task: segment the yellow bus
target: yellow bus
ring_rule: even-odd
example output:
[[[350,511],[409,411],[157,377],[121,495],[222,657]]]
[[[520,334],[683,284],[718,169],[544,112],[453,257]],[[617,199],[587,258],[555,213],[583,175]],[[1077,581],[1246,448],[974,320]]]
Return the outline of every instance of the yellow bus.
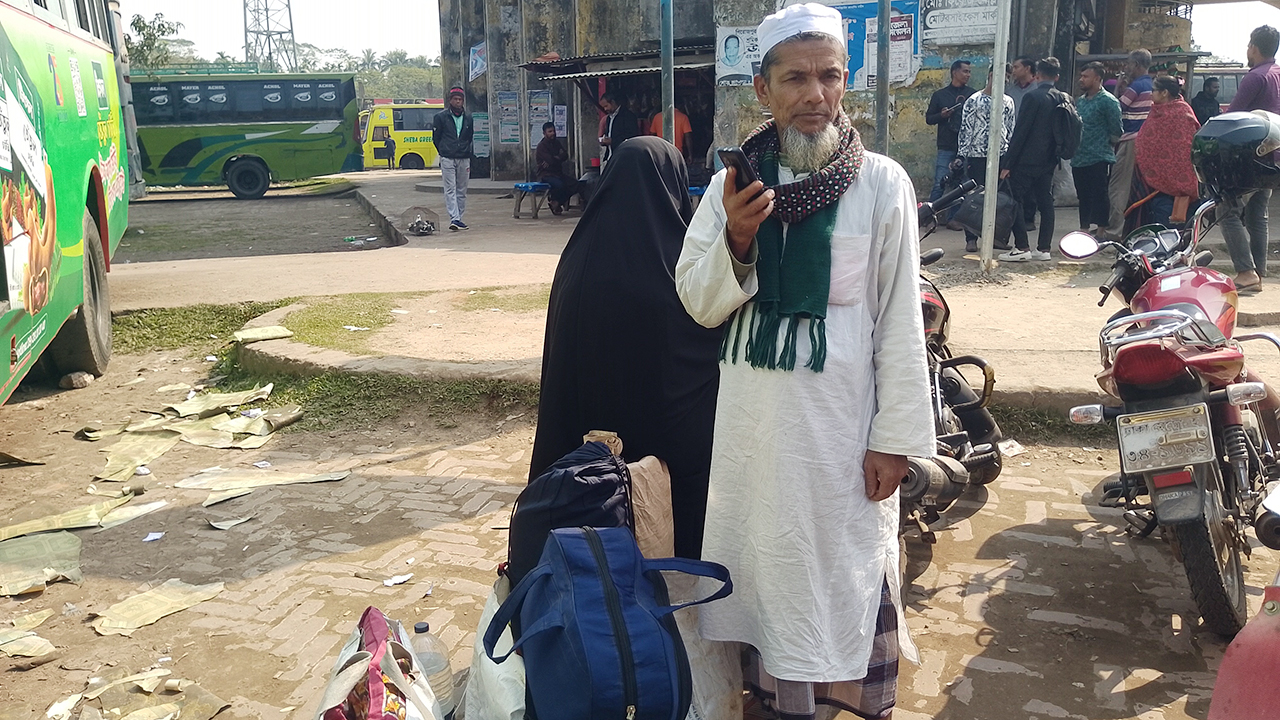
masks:
[[[365,169],[388,168],[388,139],[394,142],[394,166],[403,169],[422,169],[438,165],[437,153],[432,141],[432,124],[435,114],[445,109],[442,103],[421,104],[378,104],[360,114],[360,123]]]

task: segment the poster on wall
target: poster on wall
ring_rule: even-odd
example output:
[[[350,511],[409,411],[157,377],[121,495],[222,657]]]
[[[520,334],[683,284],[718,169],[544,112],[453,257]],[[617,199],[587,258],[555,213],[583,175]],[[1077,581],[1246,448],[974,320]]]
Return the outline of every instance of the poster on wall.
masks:
[[[567,137],[567,105],[553,105],[553,123],[554,121],[557,136],[562,138]]]
[[[472,113],[473,123],[473,154],[479,158],[486,158],[490,156],[491,146],[489,116],[488,112],[476,112]]]
[[[521,144],[521,124],[520,117],[521,113],[519,93],[515,91],[497,91],[497,98],[499,107],[498,144]]]
[[[742,26],[740,27],[717,27],[716,66],[716,81],[718,86],[738,86],[751,85],[753,76],[758,72],[761,59],[757,39],[757,26]]]
[[[921,39],[935,45],[964,45],[994,43],[997,22],[997,9],[996,0],[920,0]]]
[[[474,81],[485,73],[487,69],[487,47],[485,42],[482,42],[470,48],[469,67],[468,77],[469,81]]]
[[[878,2],[864,2],[834,6],[845,20],[848,40],[849,64],[848,90],[867,91],[875,89],[876,78]],[[910,84],[919,70],[920,40],[919,26],[920,0],[894,0],[891,11],[890,28],[890,57],[889,80],[895,83]]]
[[[551,122],[551,90],[534,90],[528,92],[530,134],[531,144],[536,145],[542,137],[542,126],[547,122]]]

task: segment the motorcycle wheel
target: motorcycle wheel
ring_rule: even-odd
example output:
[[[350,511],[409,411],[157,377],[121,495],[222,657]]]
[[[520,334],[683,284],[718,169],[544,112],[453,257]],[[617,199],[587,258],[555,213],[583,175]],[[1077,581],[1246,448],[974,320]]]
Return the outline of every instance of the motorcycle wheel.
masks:
[[[1233,532],[1222,499],[1221,481],[1216,466],[1211,474],[1213,486],[1205,491],[1205,515],[1198,521],[1175,525],[1171,527],[1181,555],[1194,600],[1206,629],[1229,639],[1237,634],[1248,620],[1243,569],[1239,551],[1231,537]]]

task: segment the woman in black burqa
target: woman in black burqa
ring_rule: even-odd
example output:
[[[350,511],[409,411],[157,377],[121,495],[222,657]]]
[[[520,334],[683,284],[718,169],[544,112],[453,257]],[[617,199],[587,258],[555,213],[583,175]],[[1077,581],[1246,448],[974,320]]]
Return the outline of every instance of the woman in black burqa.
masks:
[[[686,168],[677,149],[656,137],[628,139],[615,153],[561,257],[552,286],[543,353],[541,395],[530,479],[582,444],[583,435],[592,430],[615,431],[624,443],[624,459],[630,463],[652,454],[667,463],[671,476],[676,555],[693,558],[700,556],[711,456],[721,331],[703,328],[688,316],[677,296],[673,273],[692,211]]]

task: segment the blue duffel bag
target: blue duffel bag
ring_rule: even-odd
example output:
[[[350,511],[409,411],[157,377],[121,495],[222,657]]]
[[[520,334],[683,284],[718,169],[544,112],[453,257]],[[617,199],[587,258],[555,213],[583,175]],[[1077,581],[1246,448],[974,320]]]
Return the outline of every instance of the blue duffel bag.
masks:
[[[692,682],[687,655],[672,613],[680,608],[718,600],[733,592],[727,568],[715,563],[676,558],[652,560],[643,558],[630,531],[625,528],[572,528],[554,530],[545,543],[540,563],[512,590],[486,630],[483,641],[487,656],[499,664],[511,654],[494,656],[495,644],[512,619],[518,615],[522,631],[510,651],[522,650],[530,699],[539,720],[684,720],[692,699]],[[660,572],[666,570],[713,578],[725,584],[707,599],[670,606],[666,584]]]

